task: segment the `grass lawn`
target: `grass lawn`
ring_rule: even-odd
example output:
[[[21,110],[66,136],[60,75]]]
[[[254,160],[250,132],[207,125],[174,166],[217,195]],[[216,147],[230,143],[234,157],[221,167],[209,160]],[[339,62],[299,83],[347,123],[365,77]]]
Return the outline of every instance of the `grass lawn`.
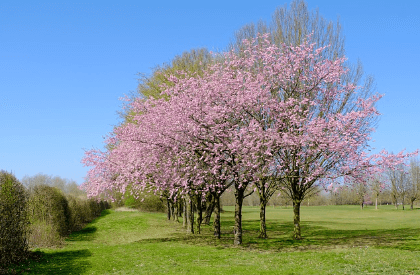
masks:
[[[243,207],[243,246],[233,247],[233,207],[224,207],[225,211],[222,215],[222,240],[215,240],[212,236],[212,226],[204,226],[201,235],[187,235],[181,224],[166,220],[165,213],[118,212],[108,209],[97,219],[82,230],[71,235],[63,248],[53,249],[43,249],[37,253],[43,256],[38,260],[32,260],[19,269],[26,274],[420,274],[420,209],[410,210],[396,210],[391,206],[381,206],[379,210],[369,207],[363,210],[356,206],[330,206],[308,207],[303,206],[301,212],[303,241],[292,240],[293,222],[292,208],[267,208],[268,239],[258,239],[259,211],[258,207]]]

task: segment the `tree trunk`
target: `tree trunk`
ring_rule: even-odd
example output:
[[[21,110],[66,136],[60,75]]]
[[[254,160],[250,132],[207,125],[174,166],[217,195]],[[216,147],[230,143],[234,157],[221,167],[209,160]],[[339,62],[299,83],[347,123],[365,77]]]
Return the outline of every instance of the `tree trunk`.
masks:
[[[219,195],[215,195],[214,200],[214,212],[215,212],[213,225],[214,227],[214,236],[218,239],[222,238],[221,237],[220,222],[220,199]]]
[[[241,245],[242,243],[242,212],[241,214],[244,195],[244,188],[236,188],[235,192],[235,196],[236,200],[235,201],[235,215],[234,236],[234,245]]]
[[[177,203],[178,207],[177,206],[178,213],[178,217],[183,217],[183,201],[182,199],[178,199]]]
[[[259,238],[267,238],[266,227],[266,207],[267,201],[261,198],[260,199],[260,231]]]
[[[361,210],[363,210],[363,201],[361,204]]]
[[[184,199],[182,199],[183,213],[183,228],[186,228],[187,226],[187,211],[186,200]]]
[[[293,201],[294,220],[294,239],[298,240],[302,239],[301,235],[300,218],[300,207],[301,201]]]
[[[201,234],[201,224],[203,219],[202,212],[202,205],[201,196],[197,196],[197,201],[196,206],[197,204],[197,233],[200,234]]]
[[[194,218],[193,203],[191,198],[190,195],[187,195],[186,202],[187,200],[187,233],[194,234]]]
[[[177,218],[176,207],[175,202],[173,203],[171,203],[171,208],[172,220],[175,220],[173,221],[177,220]]]
[[[205,217],[203,223],[209,225],[210,225],[210,221],[211,217],[212,214],[215,209],[216,204],[215,203],[215,196],[217,195],[211,195],[211,199],[207,202],[206,203]]]
[[[412,199],[411,198],[410,209],[413,210],[413,208],[414,200]]]
[[[405,199],[403,196],[402,201],[402,205],[404,211],[405,209],[404,205],[405,203]]]
[[[376,211],[378,208],[378,199],[376,196],[375,207]]]
[[[171,208],[169,199],[167,199],[167,220],[171,220]]]

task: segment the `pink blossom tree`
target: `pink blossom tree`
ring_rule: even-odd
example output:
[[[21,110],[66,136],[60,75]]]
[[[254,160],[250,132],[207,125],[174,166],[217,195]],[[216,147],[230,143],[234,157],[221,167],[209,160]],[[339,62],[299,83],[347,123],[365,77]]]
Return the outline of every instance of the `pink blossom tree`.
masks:
[[[314,49],[314,45],[307,42],[295,47],[283,45],[278,47],[270,42],[267,34],[255,40],[244,41],[244,50],[238,54],[232,51],[224,55],[223,61],[212,66],[199,77],[171,77],[172,85],[167,87],[164,93],[167,97],[159,99],[135,100],[130,104],[134,114],[131,121],[116,129],[109,141],[113,149],[106,153],[91,151],[86,153],[85,164],[95,166],[89,173],[84,187],[93,196],[116,188],[123,191],[130,185],[141,191],[150,189],[156,192],[165,190],[171,196],[180,195],[190,198],[194,196],[204,198],[210,193],[218,198],[232,184],[235,188],[235,215],[234,244],[242,244],[242,204],[247,186],[255,187],[264,201],[264,190],[270,181],[280,183],[294,204],[294,239],[301,239],[300,216],[300,205],[304,198],[316,188],[337,182],[342,178],[346,181],[350,178],[357,181],[364,181],[376,172],[399,163],[408,156],[402,152],[396,155],[382,153],[368,156],[366,152],[369,148],[368,142],[373,129],[369,122],[379,115],[374,106],[381,96],[376,95],[366,99],[351,96],[360,88],[350,84],[341,84],[341,76],[345,73],[344,58],[329,60],[321,57],[324,48]]]

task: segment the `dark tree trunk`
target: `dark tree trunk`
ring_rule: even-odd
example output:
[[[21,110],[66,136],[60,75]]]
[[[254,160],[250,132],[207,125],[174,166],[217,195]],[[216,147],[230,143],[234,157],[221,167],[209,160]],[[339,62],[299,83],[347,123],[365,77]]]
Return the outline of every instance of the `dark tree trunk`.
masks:
[[[186,228],[187,226],[187,217],[188,219],[187,210],[186,199],[182,199],[183,215],[183,227]]]
[[[190,195],[187,195],[187,232],[188,233],[194,234],[194,218],[193,203],[191,198]]]
[[[174,220],[179,223],[179,206],[180,208],[179,200],[175,203],[174,204],[174,211],[173,216],[174,214]]]
[[[177,202],[178,208],[177,206],[178,213],[178,217],[183,217],[183,201],[182,199],[178,199]]]
[[[175,220],[173,221],[177,220],[177,216],[175,203],[171,203],[171,208],[172,220]]]
[[[196,205],[197,211],[197,233],[200,234],[201,234],[201,224],[203,219],[202,216],[202,206],[201,196],[197,196],[197,201]]]
[[[221,237],[220,222],[220,197],[217,195],[215,195],[214,198],[214,212],[215,212],[213,225],[214,229],[214,236],[218,239],[222,238]]]
[[[258,190],[260,206],[260,229],[259,238],[267,238],[266,227],[266,206],[269,198],[266,196],[268,196],[267,191],[265,185],[266,181],[261,179],[260,183],[260,187]]]
[[[171,220],[171,207],[169,199],[167,199],[167,220]]]
[[[302,239],[301,235],[300,218],[300,209],[301,201],[295,201],[293,202],[294,220],[294,239],[298,240]]]
[[[242,243],[242,206],[244,197],[244,193],[245,189],[243,188],[236,188],[235,193],[235,199],[236,197],[235,206],[235,215],[234,236],[234,245],[241,245]]]
[[[214,210],[216,205],[215,200],[216,195],[211,195],[211,198],[206,203],[205,217],[203,223],[207,225],[210,225],[211,216]]]
[[[414,209],[413,205],[414,205],[415,198],[412,198],[410,201],[410,209],[413,210]]]
[[[260,231],[259,238],[267,238],[266,227],[266,207],[267,201],[264,199],[260,198]]]

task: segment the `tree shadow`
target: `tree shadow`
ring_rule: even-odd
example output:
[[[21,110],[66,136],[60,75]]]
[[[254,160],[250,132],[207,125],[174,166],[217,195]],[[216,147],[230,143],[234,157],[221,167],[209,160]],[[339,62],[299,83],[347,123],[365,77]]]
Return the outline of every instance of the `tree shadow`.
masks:
[[[357,247],[372,247],[384,249],[394,248],[403,250],[420,251],[420,239],[418,230],[411,228],[362,230],[364,229],[350,229],[354,224],[349,225],[349,229],[331,229],[331,227],[338,227],[345,228],[342,222],[337,223],[317,221],[318,222],[304,221],[301,222],[302,234],[303,240],[293,240],[293,222],[279,222],[271,221],[267,223],[267,230],[268,238],[264,239],[258,238],[259,234],[259,220],[246,220],[242,222],[243,234],[243,240],[242,249],[270,251],[310,251],[340,249],[341,248],[345,249]],[[234,221],[230,220],[224,220],[221,225],[221,240],[215,239],[213,235],[213,227],[210,225],[203,225],[201,234],[187,234],[181,231],[161,238],[154,238],[139,240],[140,243],[179,242],[194,245],[212,245],[219,249],[229,247],[233,247],[233,235]]]
[[[78,231],[72,233],[66,238],[66,242],[89,241],[91,241],[95,239],[95,232],[97,231],[97,227],[93,226],[88,226]]]
[[[258,238],[259,232],[259,221],[243,221],[244,235],[244,247],[272,250],[291,251],[314,250],[321,250],[341,248],[362,247],[391,248],[395,248],[403,250],[420,251],[420,240],[418,230],[411,228],[362,230],[358,229],[332,229],[328,226],[335,224],[342,224],[344,223],[323,222],[319,221],[315,222],[301,222],[302,236],[303,240],[294,240],[292,236],[293,234],[293,222],[279,223],[281,222],[270,222],[267,226],[268,239],[262,239]]]
[[[85,249],[83,250],[48,252],[43,252],[39,251],[31,252],[30,258],[25,262],[15,266],[10,267],[7,274],[82,274],[88,270],[92,265],[85,259],[93,254],[89,250]]]
[[[93,225],[103,218],[108,215],[111,214],[111,211],[107,209],[102,211],[100,216],[95,219],[81,230],[72,232],[67,238],[66,236],[66,242],[85,241],[91,241],[95,239],[95,234],[97,230],[97,227]]]
[[[109,209],[106,209],[102,211],[100,215],[101,216],[99,216],[92,221],[91,223],[95,223],[102,219],[106,216],[112,213],[113,212]]]
[[[81,250],[62,251],[48,252],[43,252],[38,250],[30,252],[29,260],[20,264],[10,267],[6,274],[82,274],[90,268],[91,264],[86,259],[93,254],[87,249]],[[66,242],[90,241],[94,240],[97,229],[92,223],[96,222],[112,212],[109,210],[104,210],[99,217],[82,229],[78,231],[73,232],[66,238]]]

